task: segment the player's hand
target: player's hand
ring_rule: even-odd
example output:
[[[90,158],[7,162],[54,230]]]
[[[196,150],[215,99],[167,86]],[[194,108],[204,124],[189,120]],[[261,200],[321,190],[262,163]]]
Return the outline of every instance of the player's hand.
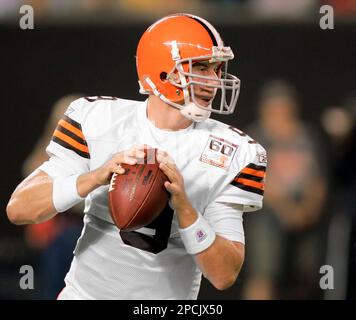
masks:
[[[121,167],[121,163],[122,164],[136,165],[139,160],[143,161],[145,154],[144,150],[149,147],[146,145],[137,145],[132,147],[128,150],[122,151],[113,155],[111,159],[110,159],[103,165],[92,172],[92,176],[97,185],[105,185],[110,183],[111,177],[113,173],[122,174],[125,172],[125,169]]]
[[[166,152],[159,150],[157,153],[157,159],[159,163],[159,167],[168,178],[169,180],[164,183],[164,185],[167,190],[171,195],[171,203],[174,209],[179,212],[179,211],[184,209],[188,207],[191,208],[190,202],[186,194],[184,184],[184,180],[179,170],[175,164],[174,161]]]

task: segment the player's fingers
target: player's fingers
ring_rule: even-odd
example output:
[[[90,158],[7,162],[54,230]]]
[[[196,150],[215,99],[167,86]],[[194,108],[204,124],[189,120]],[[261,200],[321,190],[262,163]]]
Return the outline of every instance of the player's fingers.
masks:
[[[123,158],[127,157],[144,158],[145,156],[145,152],[137,149],[128,149],[130,150],[126,150],[120,153],[120,156],[125,157]]]
[[[160,154],[158,152],[156,158],[158,162],[159,163],[165,162],[165,158]]]
[[[166,156],[169,154],[165,151],[160,149],[157,150],[157,155],[162,156]]]
[[[119,164],[120,165],[116,165],[113,170],[113,172],[119,174],[123,174],[125,173],[125,169]]]
[[[138,159],[144,159],[146,157],[146,153],[143,151],[139,150],[135,150],[134,154],[133,156]]]
[[[149,150],[154,150],[152,149],[147,150],[146,145],[141,145],[139,146],[133,147],[133,148],[129,150],[129,155],[134,157],[138,159],[139,159],[140,163],[144,163],[144,161],[148,156]]]
[[[167,180],[164,184],[165,187],[168,192],[173,196],[179,194],[180,190],[180,189],[176,184],[168,182]]]
[[[164,158],[162,159],[166,159],[170,162],[174,162],[173,158],[168,154],[169,153],[163,150],[158,150],[157,153],[157,157]]]
[[[146,149],[150,148],[150,146],[146,144],[136,144],[134,145],[130,148],[141,149]]]
[[[121,163],[117,163],[112,161],[113,162],[108,163],[106,167],[106,170],[109,170],[110,173],[115,173],[122,174],[126,171],[124,170],[126,169],[122,168]]]
[[[162,161],[159,165],[159,167],[168,178],[168,179],[172,181],[171,178],[172,174],[171,170],[168,169],[167,165],[163,162]]]
[[[137,164],[138,161],[136,157],[125,157],[118,163],[121,164],[126,164],[133,165]]]
[[[132,159],[139,159],[144,157],[144,154],[139,154],[141,153],[136,154],[134,151],[130,150],[126,150],[124,151],[123,151],[114,155],[112,159],[113,162],[118,164],[123,163],[131,164],[135,164],[138,162],[136,161],[132,161]]]
[[[122,155],[118,155],[113,158],[112,161],[113,164],[118,165],[125,163],[125,164],[134,165],[137,163],[137,159],[135,157],[126,155],[127,154],[120,154]]]
[[[137,145],[133,145],[130,149],[130,150],[147,151],[145,150],[152,148],[149,145],[145,144],[135,144]]]
[[[130,150],[126,150],[122,151],[119,151],[121,152],[117,153],[112,156],[112,161],[116,163],[120,163],[122,160],[123,159],[127,157],[131,157],[132,156],[132,152],[131,154]]]
[[[167,166],[168,170],[170,170],[176,174],[178,176],[180,176],[180,174],[179,170],[175,164],[176,163],[168,162],[162,162]]]
[[[168,166],[168,163],[161,162],[159,165],[159,167],[168,178],[171,182],[178,182],[179,180],[179,176],[177,172]]]
[[[172,194],[173,192],[172,184],[170,182],[166,181],[164,184],[165,187],[168,192]]]
[[[167,152],[162,150],[158,150],[157,153],[157,160],[160,164],[162,162],[169,163],[173,163],[174,165],[174,161],[173,159]]]

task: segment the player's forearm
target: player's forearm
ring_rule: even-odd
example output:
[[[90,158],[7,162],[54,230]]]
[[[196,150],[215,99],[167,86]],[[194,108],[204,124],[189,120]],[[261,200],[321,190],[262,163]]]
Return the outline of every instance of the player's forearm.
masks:
[[[86,197],[89,193],[97,188],[102,185],[98,182],[98,181],[95,171],[91,172],[85,173],[79,176],[77,180],[77,188],[78,194],[82,197]]]
[[[21,182],[12,195],[6,209],[9,220],[15,224],[29,224],[38,223],[49,219],[55,215],[56,211],[53,205],[52,198],[52,180],[48,175],[43,172],[35,172]]]
[[[217,289],[222,290],[226,289],[234,284],[238,276],[244,261],[244,244],[235,244],[231,241],[217,235],[215,240],[212,245],[202,252],[196,255],[195,256],[196,262],[203,274]]]
[[[217,235],[216,236],[215,241],[207,249],[200,253],[195,255],[196,262],[206,278],[218,289],[222,290],[231,286],[235,281],[241,269],[244,259],[244,248],[243,244],[236,245],[231,241]],[[181,228],[187,228],[195,222],[199,214],[188,203],[176,209],[179,226]]]
[[[195,209],[193,208],[188,200],[184,200],[184,203],[182,200],[177,206],[176,204],[175,210],[177,217],[179,227],[183,229],[188,227],[194,223],[197,219],[198,215]]]
[[[35,172],[23,181],[16,189],[12,195],[7,206],[7,214],[10,221],[15,224],[30,224],[39,223],[47,220],[56,215],[57,211],[53,203],[53,179],[43,172]],[[96,174],[92,172],[88,172],[78,177],[77,182],[77,188],[78,194],[83,197],[101,185],[97,183]]]

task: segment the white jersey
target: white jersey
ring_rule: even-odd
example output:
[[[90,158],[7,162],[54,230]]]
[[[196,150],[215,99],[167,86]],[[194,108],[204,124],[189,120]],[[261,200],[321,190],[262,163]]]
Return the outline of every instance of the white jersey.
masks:
[[[132,101],[108,97],[87,97],[74,101],[68,108],[59,124],[47,149],[51,159],[38,168],[53,177],[88,172],[101,166],[116,153],[129,149],[134,145],[143,144],[166,151],[174,160],[184,179],[186,192],[194,208],[204,216],[216,233],[228,239],[244,243],[244,237],[241,212],[252,211],[261,208],[263,195],[266,164],[266,153],[262,147],[241,131],[217,121],[209,119],[201,123],[194,123],[186,129],[175,131],[160,130],[148,120],[146,110],[147,102]],[[196,299],[200,287],[201,273],[192,256],[187,253],[179,235],[178,224],[172,209],[168,206],[155,222],[135,232],[121,233],[112,221],[108,208],[108,186],[103,186],[91,192],[86,198],[84,227],[74,252],[74,258],[69,272],[66,278],[66,285],[76,291],[80,297],[90,299]],[[242,209],[231,212],[232,207]]]

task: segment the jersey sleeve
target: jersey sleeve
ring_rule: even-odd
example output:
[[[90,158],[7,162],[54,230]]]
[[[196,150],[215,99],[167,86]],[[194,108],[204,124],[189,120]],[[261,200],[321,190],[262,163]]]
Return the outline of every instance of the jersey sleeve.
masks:
[[[71,103],[62,117],[59,121],[57,126],[53,134],[50,142],[46,149],[47,154],[50,156],[50,159],[42,164],[38,169],[45,172],[52,177],[70,175],[89,171],[90,155],[88,144],[82,129],[82,110],[85,99],[78,99]]]
[[[245,154],[241,155],[235,159],[235,167],[234,176],[229,180],[224,188],[215,199],[214,202],[239,204],[243,205],[243,211],[246,212],[258,210],[262,208],[264,190],[265,188],[265,183],[267,163],[267,155],[265,149],[257,143],[248,147]]]
[[[205,209],[204,213],[204,217],[209,223],[215,232],[217,234],[229,240],[239,242],[245,245],[245,240],[243,224],[243,207],[244,206],[230,203],[213,202]]]

